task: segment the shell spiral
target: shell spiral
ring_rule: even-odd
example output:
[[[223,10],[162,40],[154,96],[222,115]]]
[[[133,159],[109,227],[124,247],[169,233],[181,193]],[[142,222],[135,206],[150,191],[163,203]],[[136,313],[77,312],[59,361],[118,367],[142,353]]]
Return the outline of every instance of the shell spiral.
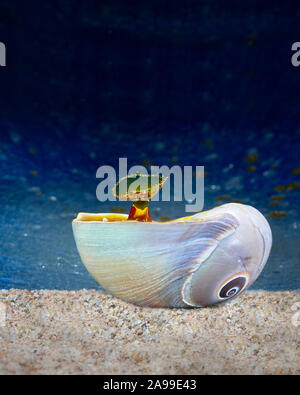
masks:
[[[77,247],[82,260],[87,269],[100,285],[113,295],[129,302],[144,306],[159,307],[170,307],[205,306],[218,303],[236,297],[254,282],[266,263],[272,246],[272,235],[268,222],[260,212],[251,206],[230,203],[205,212],[198,213],[192,216],[164,223],[126,221],[127,215],[97,214],[80,214],[73,222],[73,231]]]

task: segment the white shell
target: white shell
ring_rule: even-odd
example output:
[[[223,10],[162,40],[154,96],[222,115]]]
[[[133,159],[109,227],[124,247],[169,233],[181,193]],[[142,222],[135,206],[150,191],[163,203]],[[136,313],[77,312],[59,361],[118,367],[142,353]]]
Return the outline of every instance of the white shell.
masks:
[[[268,258],[272,243],[271,231],[268,223],[262,214],[253,207],[235,203],[231,203],[192,216],[164,223],[126,221],[128,215],[104,214],[80,214],[73,222],[73,230],[76,244],[82,260],[88,270],[100,285],[112,294],[129,302],[145,306],[168,307],[205,306],[223,301],[238,295],[254,282],[262,270]]]

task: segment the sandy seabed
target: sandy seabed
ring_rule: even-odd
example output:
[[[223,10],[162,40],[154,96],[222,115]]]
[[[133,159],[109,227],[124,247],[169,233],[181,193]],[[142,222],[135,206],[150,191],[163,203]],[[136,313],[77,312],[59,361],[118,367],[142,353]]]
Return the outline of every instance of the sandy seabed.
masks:
[[[2,313],[0,320],[0,374],[199,374],[300,374],[300,293],[295,291],[278,292],[250,291],[229,303],[219,307],[199,309],[155,309],[138,307],[119,300],[100,291],[92,290],[70,291],[60,291],[46,290],[38,291],[14,290],[0,290],[0,306]],[[6,309],[6,317],[2,316]]]

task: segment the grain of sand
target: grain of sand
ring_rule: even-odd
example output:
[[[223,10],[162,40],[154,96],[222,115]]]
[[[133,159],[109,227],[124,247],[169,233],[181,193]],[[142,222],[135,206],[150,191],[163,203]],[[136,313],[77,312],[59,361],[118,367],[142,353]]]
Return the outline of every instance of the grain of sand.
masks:
[[[231,302],[219,307],[199,309],[157,309],[143,308],[128,304],[100,291],[92,290],[70,291],[52,291],[0,290],[0,300],[2,308],[2,322],[0,322],[0,374],[207,374],[300,374],[300,316],[296,310],[300,311],[300,293],[293,291],[281,292],[249,291]],[[6,320],[3,319],[3,303],[6,308]]]

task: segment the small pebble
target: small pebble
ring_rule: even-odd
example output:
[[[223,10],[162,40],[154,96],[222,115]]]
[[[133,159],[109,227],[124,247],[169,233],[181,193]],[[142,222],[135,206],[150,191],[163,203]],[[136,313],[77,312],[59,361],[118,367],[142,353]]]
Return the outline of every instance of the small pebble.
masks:
[[[275,186],[274,189],[276,191],[289,191],[297,189],[300,187],[300,183],[296,182],[293,182],[295,183],[291,183],[282,185]]]
[[[300,173],[300,168],[296,168],[292,170],[291,173],[293,175],[299,175]]]
[[[159,221],[162,222],[166,222],[170,220],[170,217],[166,216],[163,216],[159,218]]]
[[[122,207],[112,207],[111,210],[112,213],[124,213],[125,211],[126,210]]]
[[[286,215],[286,212],[282,211],[272,211],[274,212],[270,212],[269,215],[270,217],[275,218],[281,218],[286,217],[287,213]]]

